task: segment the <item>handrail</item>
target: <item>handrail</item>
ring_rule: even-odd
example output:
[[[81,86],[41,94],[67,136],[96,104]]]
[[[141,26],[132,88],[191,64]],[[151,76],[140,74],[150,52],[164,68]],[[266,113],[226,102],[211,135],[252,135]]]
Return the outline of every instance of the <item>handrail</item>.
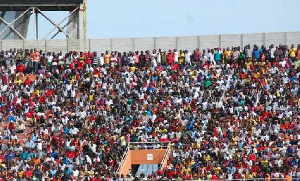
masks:
[[[169,144],[169,142],[163,142],[159,141],[161,142],[130,142],[130,144]]]
[[[251,178],[247,179],[218,179],[214,181],[266,181],[270,180],[281,181],[286,181],[286,178],[254,178],[250,179]],[[293,181],[298,179],[299,181],[299,178],[295,177],[291,178],[292,181],[293,179]]]
[[[127,156],[129,152],[130,146],[128,145],[122,157],[122,159],[120,163],[119,164],[117,171],[118,175],[120,172],[120,170],[124,163]]]
[[[148,149],[148,147],[151,149],[167,149],[168,145],[169,142],[131,142],[130,144],[130,148],[128,149],[133,150]]]
[[[160,164],[160,167],[161,169],[164,163],[167,158],[167,156],[168,156],[171,149],[171,143],[169,143],[167,149],[163,158]]]

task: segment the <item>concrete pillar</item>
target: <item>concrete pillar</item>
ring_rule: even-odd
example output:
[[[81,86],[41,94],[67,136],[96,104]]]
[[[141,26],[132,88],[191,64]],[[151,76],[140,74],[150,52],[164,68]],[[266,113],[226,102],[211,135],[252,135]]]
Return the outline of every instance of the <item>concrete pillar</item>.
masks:
[[[79,14],[78,20],[79,18],[78,27],[78,39],[87,39],[87,21],[86,12],[87,4],[87,0],[85,0],[82,2],[84,3],[80,5]]]
[[[86,6],[87,8],[86,2],[88,1],[84,0],[84,3],[80,5],[79,9],[71,15],[70,16],[68,21],[67,32],[73,39],[87,39],[87,29],[86,10]],[[71,13],[72,11],[68,12]]]

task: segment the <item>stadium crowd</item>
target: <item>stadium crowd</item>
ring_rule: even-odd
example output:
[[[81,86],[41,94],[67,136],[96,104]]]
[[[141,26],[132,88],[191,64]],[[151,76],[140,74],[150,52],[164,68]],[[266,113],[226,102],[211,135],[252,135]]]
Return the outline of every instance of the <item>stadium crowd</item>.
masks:
[[[300,178],[300,121],[299,117],[300,95],[299,85],[300,81],[300,47],[282,45],[276,46],[247,46],[241,47],[207,49],[202,51],[197,49],[192,52],[185,50],[162,50],[127,52],[79,52],[57,53],[17,49],[0,52],[0,115],[1,119],[0,134],[1,145],[0,154],[0,180],[51,180],[55,181],[78,180],[85,180],[89,181],[135,179],[134,173],[119,176],[116,172],[127,145],[131,142],[171,142],[172,151],[166,167],[150,175],[141,175],[139,179],[146,180],[172,179],[185,180],[218,180],[229,179],[282,178],[288,181],[292,178]]]

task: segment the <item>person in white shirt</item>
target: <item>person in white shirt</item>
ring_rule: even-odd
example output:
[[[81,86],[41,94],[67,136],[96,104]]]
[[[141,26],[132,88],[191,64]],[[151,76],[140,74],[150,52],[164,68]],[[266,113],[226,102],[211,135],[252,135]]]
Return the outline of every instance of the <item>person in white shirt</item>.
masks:
[[[210,49],[208,49],[207,53],[204,55],[206,56],[208,61],[212,64],[215,64],[214,57]]]
[[[41,139],[38,139],[37,148],[39,151],[43,151],[42,150],[43,145]]]
[[[99,58],[99,63],[101,67],[104,65],[104,53],[102,52]]]
[[[161,62],[161,50],[160,48],[157,54],[157,63],[160,64]]]
[[[75,135],[79,133],[78,127],[77,129],[74,125],[73,125],[71,129],[70,128],[70,133],[71,135]]]
[[[190,65],[191,61],[191,53],[187,50],[185,50],[185,63],[189,65]]]
[[[73,170],[73,176],[77,178],[78,178],[80,172],[79,171],[76,166]]]
[[[174,50],[174,62],[177,63],[178,63],[178,61],[179,55],[177,50],[175,48]]]
[[[157,67],[157,57],[156,50],[154,49],[152,54],[151,55],[151,65],[153,68]]]

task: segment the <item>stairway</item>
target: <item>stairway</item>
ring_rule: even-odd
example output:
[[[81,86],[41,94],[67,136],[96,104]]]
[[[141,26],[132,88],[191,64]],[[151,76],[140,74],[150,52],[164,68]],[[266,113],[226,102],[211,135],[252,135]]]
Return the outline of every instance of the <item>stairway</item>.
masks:
[[[137,174],[136,172],[136,176],[140,176],[143,172],[146,177],[150,174],[150,175],[158,170],[158,164],[141,164],[138,169]]]

